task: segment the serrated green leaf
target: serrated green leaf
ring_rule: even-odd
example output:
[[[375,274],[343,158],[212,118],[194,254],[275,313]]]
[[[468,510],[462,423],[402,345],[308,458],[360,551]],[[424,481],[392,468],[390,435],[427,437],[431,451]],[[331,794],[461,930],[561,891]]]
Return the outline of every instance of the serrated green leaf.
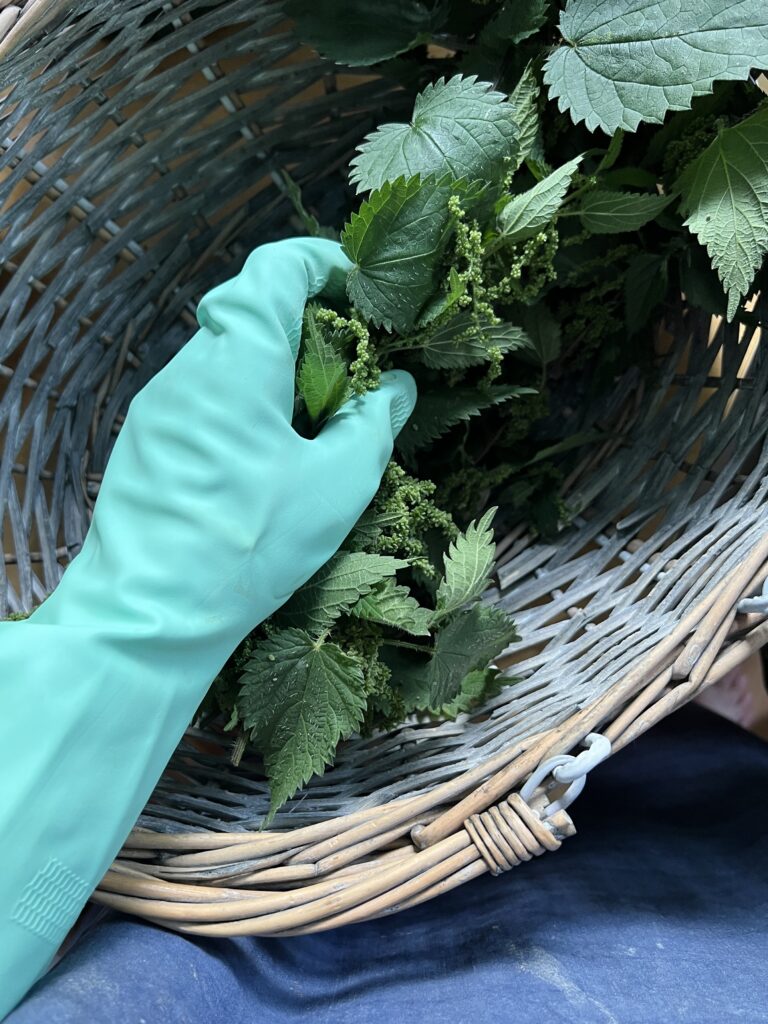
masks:
[[[580,202],[576,211],[584,228],[592,233],[610,234],[636,230],[655,218],[673,201],[674,197],[650,194],[594,190],[586,194]]]
[[[497,176],[504,160],[513,157],[517,149],[517,128],[513,110],[503,93],[495,91],[489,83],[477,81],[476,76],[458,76],[428,85],[416,98],[411,122],[404,124],[385,124],[366,137],[352,161],[350,179],[357,187],[357,192],[380,188],[385,182],[416,175],[441,177],[448,173],[455,179],[492,180]]]
[[[491,524],[497,508],[487,510],[478,523],[472,522],[465,531],[452,541],[444,558],[444,574],[437,591],[436,609],[433,618],[433,624],[472,601],[480,597],[489,585],[494,562],[496,547]]]
[[[438,287],[440,263],[451,233],[451,219],[446,205],[453,189],[451,180],[413,177],[407,180],[401,177],[373,192],[357,213],[353,214],[342,235],[342,248],[354,265],[348,276],[347,289],[350,300],[365,317],[376,325],[405,334],[413,327],[419,312]]]
[[[714,81],[746,79],[752,67],[768,67],[768,10],[764,0],[698,0],[694,3],[670,3],[666,0],[602,0],[569,0],[560,18],[560,31],[564,41],[546,60],[544,79],[551,99],[557,99],[560,110],[569,110],[575,124],[583,120],[591,131],[599,127],[610,135],[620,128],[634,132],[642,120],[661,124],[667,111],[689,109],[694,97],[711,92]]]
[[[522,349],[519,354],[521,358],[543,368],[559,357],[561,349],[561,330],[560,325],[544,302],[537,305],[523,308],[519,314],[529,343],[527,347]]]
[[[238,702],[245,727],[250,731],[252,741],[262,754],[270,786],[270,810],[262,826],[267,825],[281,805],[315,774],[322,774],[327,764],[331,763],[338,742],[352,734],[362,724],[366,703],[363,674],[359,663],[332,643],[317,641],[301,629],[287,629],[274,634],[255,648],[242,676]]]
[[[432,613],[429,609],[421,607],[406,587],[397,585],[392,579],[387,579],[373,588],[369,594],[363,597],[350,608],[349,614],[357,618],[400,629],[414,636],[430,636],[429,625]]]
[[[466,675],[462,681],[459,691],[455,698],[441,707],[439,713],[441,717],[453,720],[460,714],[468,712],[478,707],[500,693],[504,686],[515,681],[510,678],[502,676],[499,670],[494,668],[490,668],[483,670],[474,670]]]
[[[668,259],[666,255],[645,252],[639,254],[629,263],[625,280],[625,308],[627,331],[630,336],[636,334],[649,320],[657,307],[666,296],[668,280],[667,267]]]
[[[580,155],[554,171],[526,192],[513,196],[500,212],[498,220],[500,232],[507,241],[514,242],[521,241],[534,235],[549,224],[558,212],[575,173],[581,160]]]
[[[514,623],[508,615],[500,609],[482,604],[477,604],[470,609],[456,613],[437,634],[434,652],[427,669],[431,707],[437,710],[456,697],[466,676],[473,670],[485,669],[493,658],[501,654],[510,643],[518,638]]]
[[[314,423],[332,416],[343,404],[349,392],[347,365],[341,356],[323,337],[312,307],[307,307],[304,318],[303,343],[304,354],[297,375],[297,388],[303,399],[310,417]]]
[[[495,385],[483,388],[452,388],[443,393],[426,393],[419,396],[415,409],[396,441],[397,448],[408,457],[412,457],[417,450],[430,444],[458,423],[478,414],[483,410],[522,395],[535,393],[534,389],[509,385]]]
[[[326,628],[384,579],[394,576],[397,570],[405,567],[407,562],[390,556],[356,551],[339,551],[275,613],[274,620],[282,627],[296,627],[318,632]]]
[[[499,39],[509,43],[519,43],[537,32],[547,18],[548,0],[531,0],[523,4],[518,0],[508,0],[482,30],[480,41],[490,42]]]
[[[309,44],[323,55],[340,63],[354,66],[372,64],[399,54],[429,40],[438,25],[436,18],[441,12],[415,0],[334,0],[333,11],[329,12],[328,5],[312,0],[287,0],[286,13],[296,21],[296,34],[301,41]]]
[[[503,353],[516,351],[527,345],[529,341],[521,328],[511,324],[476,324],[471,311],[463,311],[433,331],[416,351],[427,366],[437,369],[466,368],[484,363],[489,357],[489,348],[498,347]]]
[[[513,116],[518,125],[519,135],[518,143],[519,151],[515,162],[518,167],[533,153],[539,130],[538,99],[539,95],[539,86],[530,64],[521,77],[510,96],[509,101],[513,111]]]
[[[712,143],[683,173],[677,183],[683,197],[682,208],[687,217],[685,224],[706,247],[712,262],[728,295],[727,319],[732,320],[741,300],[748,292],[754,276],[768,250],[768,104],[764,104],[753,115],[735,126],[723,129]]]

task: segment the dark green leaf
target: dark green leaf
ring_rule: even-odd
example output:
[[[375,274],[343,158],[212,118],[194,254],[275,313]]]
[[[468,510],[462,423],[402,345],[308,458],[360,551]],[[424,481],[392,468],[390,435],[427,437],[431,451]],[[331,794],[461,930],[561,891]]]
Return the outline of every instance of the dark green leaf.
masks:
[[[315,640],[301,629],[287,629],[274,634],[255,648],[242,676],[239,703],[241,715],[255,745],[262,754],[270,785],[270,811],[262,826],[270,822],[278,808],[315,774],[322,774],[327,764],[331,763],[338,742],[352,734],[361,725],[366,704],[361,666],[335,644]]]
[[[481,34],[481,45],[484,40],[489,43],[495,40],[502,40],[508,43],[519,43],[537,32],[547,18],[548,0],[533,0],[523,3],[518,0],[508,0],[484,28]]]
[[[341,407],[349,393],[349,381],[346,363],[334,348],[323,337],[312,308],[308,306],[304,316],[303,347],[304,354],[297,375],[297,388],[304,401],[311,420],[316,423],[331,416]]]
[[[356,551],[339,551],[276,612],[274,618],[282,626],[292,626],[319,632],[328,626],[385,578],[394,576],[397,570],[406,566],[406,562],[390,556]]]
[[[427,4],[412,0],[334,0],[333,11],[317,0],[288,0],[286,13],[296,20],[296,33],[302,41],[308,43],[323,55],[343,64],[353,65],[369,65],[394,56],[429,40],[436,27],[435,13]]]
[[[451,543],[444,559],[444,574],[437,591],[437,604],[433,619],[434,623],[480,597],[490,584],[490,575],[493,569],[496,547],[491,523],[497,508],[492,508],[487,511],[477,523],[473,523]]]
[[[415,410],[396,440],[396,447],[410,458],[417,450],[430,444],[460,422],[479,414],[482,410],[522,395],[536,393],[531,388],[508,385],[497,385],[483,388],[452,388],[442,393],[424,393],[419,396]]]
[[[544,303],[530,307],[525,307],[521,310],[520,315],[529,345],[519,351],[519,356],[527,361],[545,367],[560,356],[561,344],[561,330],[560,325]]]
[[[407,180],[402,177],[393,182],[387,182],[370,196],[352,216],[342,235],[342,248],[354,265],[349,275],[347,286],[349,298],[364,316],[378,326],[404,334],[413,327],[419,312],[438,287],[440,264],[452,227],[447,205],[453,183],[447,178],[439,181],[414,177]]]
[[[471,311],[463,311],[430,334],[418,349],[419,354],[427,366],[438,369],[465,368],[475,365],[479,365],[488,360],[490,347],[497,347],[503,352],[515,352],[529,343],[522,329],[511,324],[476,324]]]
[[[668,282],[667,259],[665,255],[650,253],[641,253],[629,263],[625,280],[625,308],[627,329],[630,336],[638,332],[650,319],[656,308],[666,296]]]
[[[493,697],[499,694],[504,686],[514,682],[512,678],[501,676],[499,669],[489,668],[484,670],[475,670],[467,674],[462,681],[459,692],[453,700],[443,705],[440,709],[440,716],[452,720],[462,713],[468,712],[484,704]]]
[[[437,634],[434,653],[430,660],[427,673],[430,691],[430,706],[436,710],[455,698],[460,691],[463,679],[472,671],[486,668],[491,660],[502,653],[510,643],[518,638],[514,623],[503,610],[482,604],[478,604],[471,608],[457,613]]]
[[[432,614],[430,610],[419,606],[415,598],[411,596],[407,587],[398,585],[390,578],[377,585],[366,595],[350,608],[349,614],[357,618],[400,629],[415,636],[430,636],[429,626]]]
[[[585,229],[593,233],[610,234],[636,230],[655,218],[673,201],[674,197],[648,194],[594,190],[586,194],[578,205],[577,212]]]

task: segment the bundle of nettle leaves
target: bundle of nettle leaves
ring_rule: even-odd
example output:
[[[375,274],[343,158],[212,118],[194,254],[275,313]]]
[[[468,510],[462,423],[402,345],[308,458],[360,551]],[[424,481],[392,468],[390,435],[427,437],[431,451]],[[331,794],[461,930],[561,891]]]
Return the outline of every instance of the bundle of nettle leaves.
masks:
[[[408,120],[383,124],[360,144],[348,180],[362,198],[340,235],[352,266],[343,305],[314,304],[307,308],[298,368],[295,425],[312,437],[349,397],[376,387],[382,368],[405,367],[416,376],[420,396],[376,497],[336,556],[239,647],[215,682],[199,720],[224,715],[235,737],[233,760],[249,749],[262,754],[274,812],[314,773],[322,773],[343,737],[400,724],[408,715],[450,718],[479,705],[509,682],[492,663],[516,640],[515,625],[504,611],[481,601],[494,569],[493,502],[502,526],[521,519],[544,536],[557,532],[571,513],[559,496],[564,459],[597,436],[592,425],[577,413],[628,364],[652,365],[651,328],[665,302],[686,299],[710,312],[751,320],[741,306],[768,249],[768,109],[755,78],[768,63],[768,13],[763,0],[708,0],[670,6],[648,0],[570,0],[564,11],[545,1],[494,3],[347,0],[334,4],[297,0],[291,7],[303,39],[341,64],[369,65],[403,85],[401,97],[414,105]],[[321,231],[288,180],[306,227]]]

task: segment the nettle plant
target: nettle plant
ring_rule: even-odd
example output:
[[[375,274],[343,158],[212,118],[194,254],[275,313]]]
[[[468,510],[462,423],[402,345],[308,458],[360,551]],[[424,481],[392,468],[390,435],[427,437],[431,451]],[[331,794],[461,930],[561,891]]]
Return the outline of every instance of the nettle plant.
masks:
[[[559,494],[569,455],[602,436],[588,417],[591,401],[630,363],[653,370],[652,327],[666,303],[685,301],[709,312],[753,322],[742,301],[758,286],[768,242],[768,104],[758,86],[759,69],[768,66],[768,11],[763,0],[704,0],[688,5],[642,0],[571,0],[562,11],[542,0],[530,4],[348,0],[332,4],[297,0],[289,6],[303,39],[341,64],[366,65],[398,81],[413,110],[408,120],[382,124],[362,141],[349,167],[350,203],[359,203],[340,234],[350,264],[346,301],[307,308],[297,375],[295,427],[312,437],[348,398],[377,386],[381,370],[396,366],[413,372],[420,394],[377,495],[335,557],[239,647],[220,674],[201,711],[201,721],[224,712],[235,735],[234,762],[248,749],[261,753],[271,789],[269,820],[303,783],[332,763],[338,742],[354,733],[394,727],[410,715],[449,718],[473,709],[512,682],[493,664],[518,638],[508,613],[481,600],[492,581],[495,525],[522,521],[545,537],[557,532],[572,513]],[[292,181],[285,183],[306,230],[323,233]]]

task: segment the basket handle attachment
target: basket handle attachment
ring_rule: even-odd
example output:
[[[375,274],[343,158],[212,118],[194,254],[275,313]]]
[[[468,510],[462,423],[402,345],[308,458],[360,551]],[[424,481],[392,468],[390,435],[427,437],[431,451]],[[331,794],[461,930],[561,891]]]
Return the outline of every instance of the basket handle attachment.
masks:
[[[599,733],[589,733],[584,740],[587,749],[577,755],[565,754],[556,755],[543,761],[530,776],[520,791],[520,797],[529,804],[536,789],[548,775],[552,775],[554,781],[548,788],[554,788],[555,784],[569,784],[568,789],[556,800],[549,803],[540,813],[541,819],[547,819],[557,812],[566,809],[580,795],[584,788],[588,772],[611,755],[612,743],[607,737]]]

